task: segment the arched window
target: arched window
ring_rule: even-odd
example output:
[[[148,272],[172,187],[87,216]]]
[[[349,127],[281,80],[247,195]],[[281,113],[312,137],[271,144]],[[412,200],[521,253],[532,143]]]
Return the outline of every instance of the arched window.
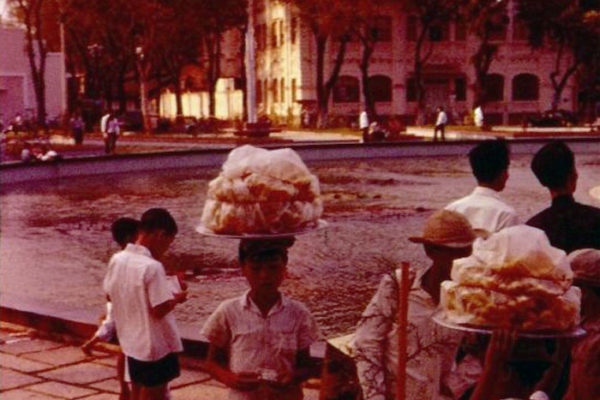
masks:
[[[350,102],[359,102],[359,81],[357,78],[350,76],[339,76],[333,91],[333,100],[335,103]]]
[[[484,91],[485,99],[492,102],[497,101],[504,101],[504,77],[499,74],[490,74],[485,77],[484,86]]]
[[[538,79],[536,75],[524,73],[515,76],[512,81],[512,100],[539,100],[539,83]]]
[[[284,78],[281,78],[280,83],[280,100],[282,103],[285,102],[285,83]]]
[[[390,78],[386,76],[380,75],[374,75],[369,78],[369,89],[371,97],[374,102],[388,102],[392,101],[392,82]]]

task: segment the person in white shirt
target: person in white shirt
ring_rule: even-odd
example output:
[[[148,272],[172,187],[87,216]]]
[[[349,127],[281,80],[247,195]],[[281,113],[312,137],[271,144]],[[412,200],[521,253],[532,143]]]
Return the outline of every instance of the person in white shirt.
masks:
[[[359,117],[359,127],[362,132],[363,143],[367,143],[369,140],[369,121],[367,112],[363,110],[360,114]]]
[[[172,311],[176,305],[186,300],[187,294],[184,290],[174,294],[163,266],[159,260],[168,249],[177,232],[177,226],[173,218],[167,210],[160,208],[148,209],[142,216],[138,236],[134,244],[130,244],[111,258],[103,286],[109,300],[113,306],[113,315],[117,334],[122,350],[126,357],[127,365],[132,384],[132,398],[143,400],[165,400],[168,382],[178,376],[180,372],[177,354],[184,349]]]
[[[475,126],[481,129],[483,129],[484,123],[484,116],[483,111],[481,105],[477,105],[473,111],[473,117]]]
[[[244,239],[239,244],[239,262],[243,273],[251,289],[241,296],[223,301],[205,323],[202,333],[210,343],[208,354],[207,371],[216,379],[230,388],[228,400],[299,400],[303,398],[301,384],[304,380],[319,374],[309,362],[309,349],[311,344],[322,337],[314,319],[305,305],[289,298],[278,291],[286,273],[287,259],[287,248],[293,244],[293,238],[276,239]]]
[[[440,134],[441,141],[445,141],[445,125],[447,124],[448,120],[447,115],[443,108],[441,106],[437,108],[437,117],[435,126],[434,131],[434,136],[433,140],[437,142],[437,134],[439,130]]]
[[[111,114],[111,113],[107,111],[101,118],[100,123],[100,130],[104,137],[105,137],[107,131],[108,123],[109,118],[110,120]]]
[[[508,171],[510,161],[508,145],[504,140],[487,140],[480,143],[469,152],[469,159],[473,174],[477,181],[477,186],[470,194],[447,205],[444,209],[455,211],[465,215],[474,229],[486,231],[490,233],[496,232],[506,227],[520,224],[514,208],[502,201],[499,194],[505,187],[509,176]]]
[[[117,138],[120,133],[120,127],[118,118],[112,115],[108,120],[106,129],[105,144],[105,153],[108,154],[114,153],[116,145]]]

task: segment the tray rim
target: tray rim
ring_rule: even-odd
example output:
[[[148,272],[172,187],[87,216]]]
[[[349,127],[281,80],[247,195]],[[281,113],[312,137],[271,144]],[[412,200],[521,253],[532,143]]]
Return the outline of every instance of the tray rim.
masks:
[[[446,328],[466,332],[486,334],[491,335],[493,331],[493,328],[482,326],[468,325],[464,325],[449,321],[446,317],[443,310],[437,310],[432,316],[432,320],[439,325]],[[568,331],[558,332],[553,332],[517,331],[517,337],[538,339],[555,338],[577,338],[586,335],[587,331],[580,326],[578,326]]]
[[[275,233],[258,233],[254,234],[250,233],[244,234],[218,234],[201,224],[195,227],[195,231],[203,236],[227,239],[275,239],[296,236],[315,232],[329,227],[329,223],[323,219],[318,219],[316,225],[307,227],[298,231]]]

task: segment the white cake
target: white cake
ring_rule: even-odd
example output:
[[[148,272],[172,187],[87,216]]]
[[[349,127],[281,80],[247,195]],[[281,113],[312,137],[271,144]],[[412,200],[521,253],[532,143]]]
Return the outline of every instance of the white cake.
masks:
[[[564,252],[551,246],[542,230],[525,226],[517,226],[502,230],[484,241],[477,241],[474,245],[472,256],[455,261],[451,273],[452,280],[442,282],[440,303],[448,319],[456,323],[509,328],[526,331],[562,331],[574,328],[579,322],[581,291],[576,287],[572,286],[573,274]]]
[[[215,232],[224,234],[263,233],[284,233],[297,231],[316,224],[322,213],[323,209],[318,178],[310,172],[296,152],[291,149],[267,150],[247,145],[235,149],[230,153],[218,177],[209,183],[207,199],[203,209],[202,220],[203,225]]]

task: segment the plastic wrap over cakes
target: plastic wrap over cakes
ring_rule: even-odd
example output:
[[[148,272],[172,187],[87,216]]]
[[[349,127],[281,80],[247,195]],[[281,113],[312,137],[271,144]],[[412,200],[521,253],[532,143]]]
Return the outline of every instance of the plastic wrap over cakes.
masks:
[[[486,239],[475,242],[472,256],[454,261],[451,276],[452,280],[442,282],[440,303],[448,319],[455,323],[510,328],[526,331],[564,331],[574,328],[579,322],[581,293],[578,287],[572,286],[573,274],[564,251],[551,246],[544,232],[538,229],[526,226],[515,226],[503,230]]]
[[[296,152],[289,148],[270,151],[246,145],[235,149],[230,153],[222,168],[220,175],[209,183],[207,199],[203,210],[202,221],[204,226],[219,234],[239,234],[282,233],[298,231],[316,224],[322,213],[323,209],[318,178],[310,172]]]

